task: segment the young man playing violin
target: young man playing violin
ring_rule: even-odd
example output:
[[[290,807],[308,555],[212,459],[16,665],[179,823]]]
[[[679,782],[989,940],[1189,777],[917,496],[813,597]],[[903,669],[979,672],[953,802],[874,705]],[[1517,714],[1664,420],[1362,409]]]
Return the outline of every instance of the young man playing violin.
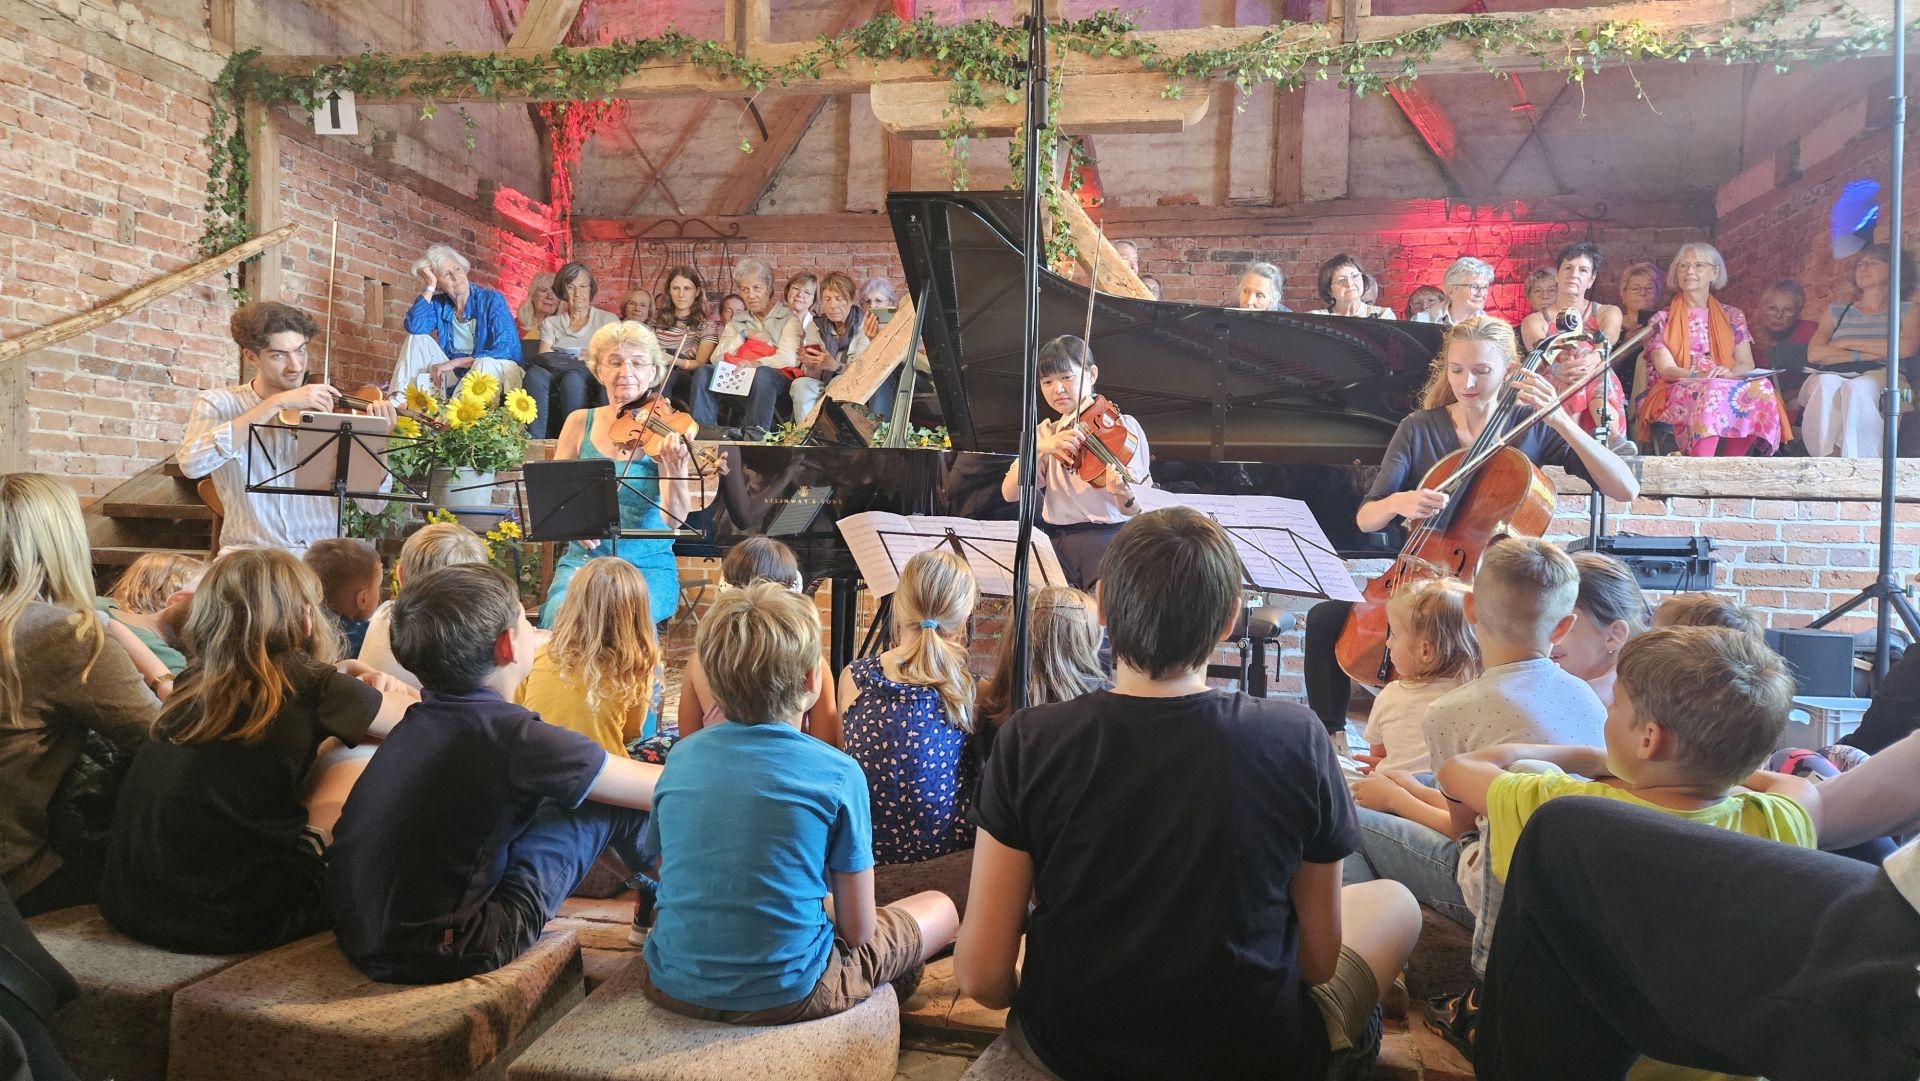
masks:
[[[1446,508],[1451,497],[1445,492],[1420,486],[1422,480],[1448,453],[1470,447],[1495,418],[1505,389],[1512,384],[1514,405],[1502,424],[1515,424],[1555,401],[1559,394],[1543,375],[1521,371],[1513,327],[1496,317],[1477,314],[1450,326],[1422,397],[1422,407],[1401,421],[1390,441],[1373,484],[1355,519],[1363,531],[1378,531],[1399,520],[1427,519]],[[1637,480],[1621,458],[1594,440],[1564,408],[1556,408],[1510,443],[1537,466],[1557,465],[1588,481],[1607,498],[1628,502],[1638,494]],[[1352,684],[1335,660],[1334,646],[1346,622],[1350,604],[1328,600],[1313,607],[1306,622],[1304,672],[1309,705],[1335,737],[1343,738]]]
[[[1041,491],[1041,517],[1071,586],[1091,591],[1099,576],[1099,563],[1109,543],[1127,519],[1138,513],[1133,487],[1151,485],[1149,448],[1143,431],[1132,416],[1118,413],[1118,423],[1128,435],[1122,453],[1111,455],[1122,469],[1091,445],[1092,413],[1117,410],[1094,394],[1099,372],[1086,343],[1078,336],[1064,335],[1047,342],[1038,353],[1040,396],[1060,414],[1058,419],[1042,420],[1037,427],[1036,485]],[[1002,481],[1002,495],[1009,503],[1020,499],[1018,462],[1014,463]],[[1097,483],[1089,478],[1104,472]]]
[[[223,509],[222,548],[277,547],[301,553],[312,541],[337,536],[338,506],[332,497],[247,492],[247,485],[274,478],[294,465],[294,434],[285,430],[262,431],[255,440],[253,426],[273,423],[282,411],[334,412],[342,392],[324,383],[308,383],[308,344],[318,331],[315,321],[303,311],[279,302],[258,301],[242,306],[230,319],[230,334],[255,374],[246,384],[203,391],[193,400],[177,460],[188,478],[211,477]],[[380,400],[364,407],[366,412],[392,420],[393,405]],[[259,446],[261,453],[249,454],[249,446]]]

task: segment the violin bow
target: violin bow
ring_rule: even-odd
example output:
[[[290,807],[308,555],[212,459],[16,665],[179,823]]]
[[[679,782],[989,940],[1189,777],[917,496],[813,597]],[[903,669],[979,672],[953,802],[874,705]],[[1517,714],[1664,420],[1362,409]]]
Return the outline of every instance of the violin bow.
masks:
[[[1608,366],[1602,363],[1596,371],[1565,389],[1553,400],[1508,429],[1484,451],[1466,462],[1440,486],[1439,491],[1449,492],[1467,479],[1497,451],[1508,446],[1529,428],[1561,407],[1564,402],[1602,376],[1608,371]],[[1629,341],[1629,345],[1643,335],[1643,331]]]
[[[329,265],[327,287],[326,339],[323,345],[323,370],[322,381],[331,387],[330,368],[330,361],[334,324],[335,300],[335,276],[337,264],[338,219],[332,219],[329,252]]]

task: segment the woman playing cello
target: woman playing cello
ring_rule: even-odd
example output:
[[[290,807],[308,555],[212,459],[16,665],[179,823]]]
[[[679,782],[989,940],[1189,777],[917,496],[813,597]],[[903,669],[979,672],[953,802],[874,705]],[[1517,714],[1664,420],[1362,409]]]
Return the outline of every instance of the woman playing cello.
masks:
[[[1400,519],[1427,519],[1449,505],[1449,494],[1419,484],[1447,454],[1471,446],[1495,418],[1504,387],[1512,380],[1514,407],[1501,423],[1512,424],[1553,402],[1557,392],[1543,375],[1519,371],[1514,328],[1496,317],[1479,314],[1449,327],[1422,397],[1422,408],[1403,420],[1392,437],[1370,491],[1354,517],[1360,530],[1377,531]],[[1564,409],[1556,409],[1510,443],[1536,465],[1558,465],[1587,480],[1605,496],[1626,502],[1637,495],[1638,483],[1622,459],[1592,439]],[[1351,607],[1347,602],[1327,601],[1314,606],[1307,617],[1304,665],[1309,705],[1333,734],[1344,732],[1351,685],[1335,659],[1335,647]]]

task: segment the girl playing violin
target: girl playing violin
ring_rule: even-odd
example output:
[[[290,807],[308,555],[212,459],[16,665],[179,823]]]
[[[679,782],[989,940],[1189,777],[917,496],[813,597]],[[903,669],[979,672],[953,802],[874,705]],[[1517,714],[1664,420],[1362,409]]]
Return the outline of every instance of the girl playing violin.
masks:
[[[1543,375],[1519,371],[1514,328],[1494,316],[1478,315],[1449,326],[1422,397],[1422,408],[1401,421],[1392,437],[1370,491],[1354,517],[1361,531],[1380,531],[1397,520],[1428,518],[1448,506],[1449,494],[1420,486],[1420,481],[1449,453],[1470,446],[1495,418],[1502,390],[1511,381],[1514,387],[1514,407],[1502,423],[1516,423],[1555,400],[1557,392]],[[1511,443],[1537,466],[1558,465],[1587,480],[1608,498],[1630,502],[1638,493],[1637,481],[1624,461],[1587,434],[1573,415],[1559,407]],[[1334,645],[1348,616],[1348,602],[1326,601],[1314,606],[1307,618],[1304,665],[1309,705],[1333,734],[1344,733],[1351,684],[1335,660]]]
[[[694,508],[693,460],[684,440],[663,439],[658,458],[648,456],[636,443],[625,446],[614,443],[613,432],[622,407],[639,401],[659,387],[669,366],[652,331],[640,323],[623,321],[604,326],[592,336],[587,347],[588,368],[604,388],[609,406],[578,409],[567,416],[553,453],[554,459],[610,458],[615,464],[622,529],[666,530],[679,526]],[[656,624],[670,617],[678,606],[679,584],[671,538],[621,539],[617,555],[640,570],[647,581],[651,619]],[[570,542],[556,563],[550,590],[541,613],[541,626],[551,626],[574,573],[590,559],[615,554],[600,540]]]
[[[1097,454],[1090,445],[1089,424],[1080,422],[1098,407],[1113,408],[1094,394],[1099,371],[1085,342],[1078,336],[1062,335],[1045,344],[1038,354],[1040,396],[1060,414],[1058,419],[1041,421],[1038,426],[1036,484],[1041,492],[1041,516],[1071,586],[1091,591],[1097,579],[1100,559],[1125,520],[1139,511],[1132,488],[1149,485],[1150,454],[1144,432],[1132,416],[1118,413],[1118,422],[1127,434],[1122,453],[1114,456],[1124,469],[1107,468],[1099,485],[1087,478],[1100,467],[1081,468],[1084,456]],[[1017,462],[1003,478],[1002,497],[1012,503],[1020,498]]]

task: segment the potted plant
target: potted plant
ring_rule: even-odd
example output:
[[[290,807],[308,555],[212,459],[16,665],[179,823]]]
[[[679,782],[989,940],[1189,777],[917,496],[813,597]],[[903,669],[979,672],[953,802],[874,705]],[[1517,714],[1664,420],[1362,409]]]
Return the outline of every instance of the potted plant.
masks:
[[[462,380],[453,396],[444,400],[414,386],[406,390],[406,405],[410,410],[439,420],[438,425],[423,425],[406,416],[397,418],[393,430],[398,437],[389,456],[389,466],[397,476],[429,478],[431,502],[442,507],[491,506],[491,489],[496,473],[518,467],[523,462],[527,443],[525,429],[537,412],[532,398],[519,388],[502,395],[498,378],[487,373],[471,373]]]

